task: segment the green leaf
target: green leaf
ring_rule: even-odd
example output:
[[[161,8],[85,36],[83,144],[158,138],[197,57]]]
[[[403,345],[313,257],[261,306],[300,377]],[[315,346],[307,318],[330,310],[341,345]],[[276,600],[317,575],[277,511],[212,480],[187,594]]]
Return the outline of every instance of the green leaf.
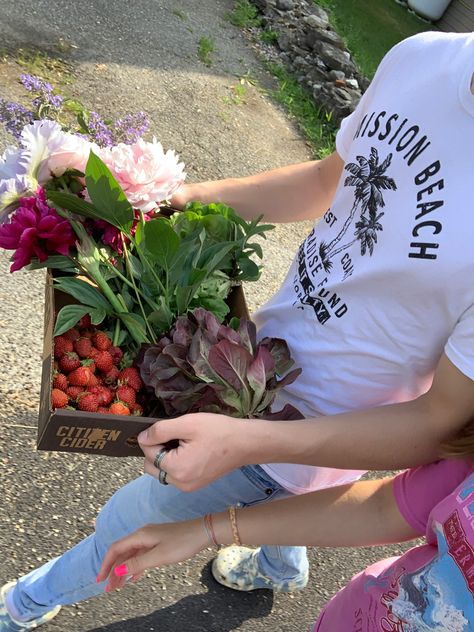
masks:
[[[67,305],[60,310],[57,317],[53,334],[55,336],[61,335],[76,325],[77,323],[85,314],[90,313],[91,309],[89,306],[77,305]]]
[[[135,256],[130,254],[128,257],[128,261],[130,266],[131,271],[133,275],[136,279],[141,279],[143,275],[143,266],[139,259]]]
[[[198,304],[199,302],[199,306],[211,312],[221,321],[223,321],[230,309],[225,300],[219,298],[203,297],[199,297]]]
[[[168,220],[163,218],[159,218],[148,221],[143,228],[144,239],[143,243],[146,250],[152,258],[158,262],[164,270],[169,270],[180,245],[180,240]]]
[[[246,246],[246,250],[247,248],[253,252],[261,259],[263,259],[263,252],[262,248],[260,244],[253,242],[255,243],[247,243]]]
[[[107,314],[106,310],[100,307],[96,308],[95,308],[90,311],[91,323],[94,325],[98,325],[103,322],[104,319],[106,318]]]
[[[258,279],[260,275],[260,270],[257,264],[243,255],[238,261],[238,266],[241,271],[238,278],[242,280],[254,281]]]
[[[120,313],[118,315],[122,321],[126,326],[129,330],[132,329],[134,330],[134,338],[138,343],[138,340],[143,343],[149,342],[147,334],[146,325],[144,319],[139,315],[135,313]]]
[[[206,269],[208,274],[211,275],[219,266],[222,262],[233,249],[235,245],[231,242],[220,243],[214,244],[203,250],[198,262],[198,267]]]
[[[29,265],[27,269],[30,270],[34,270],[46,268],[54,269],[72,273],[75,274],[79,271],[74,262],[69,258],[65,256],[59,255],[52,255],[42,262],[36,259],[32,261]]]
[[[86,167],[85,176],[87,189],[93,205],[100,216],[100,218],[119,228],[123,232],[128,233],[134,220],[134,214],[133,209],[120,186],[108,168],[98,156],[91,150]]]
[[[106,313],[112,313],[113,310],[110,304],[101,292],[89,283],[81,279],[74,277],[60,277],[55,279],[54,283],[57,288],[72,296],[82,304],[101,309]]]
[[[75,195],[61,191],[47,190],[47,199],[60,209],[65,209],[81,216],[94,219],[103,219],[99,212],[95,209],[93,205],[80,198]]]
[[[168,305],[165,303],[162,297],[160,308],[152,312],[148,316],[148,321],[157,332],[167,332],[170,328],[173,321],[173,314],[170,309]]]

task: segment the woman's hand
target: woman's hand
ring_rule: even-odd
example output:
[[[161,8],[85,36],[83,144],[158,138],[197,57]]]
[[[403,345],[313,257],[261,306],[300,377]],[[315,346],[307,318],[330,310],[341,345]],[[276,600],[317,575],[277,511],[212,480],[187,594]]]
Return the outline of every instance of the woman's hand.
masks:
[[[167,473],[167,481],[183,491],[193,491],[210,483],[233,469],[252,462],[252,456],[247,449],[253,444],[250,435],[255,421],[237,419],[222,415],[207,413],[196,413],[182,416],[174,419],[158,421],[139,435],[139,444],[145,455],[145,472],[157,478],[159,472],[153,463],[157,454],[168,441],[179,440],[178,447],[171,449],[161,461],[160,468]]]
[[[107,580],[106,592],[123,587],[128,578],[136,582],[143,574],[145,570],[164,565],[173,564],[187,559],[193,556],[210,544],[206,532],[202,519],[190,521],[157,525],[148,525],[121,539],[112,544],[106,554],[96,579],[98,583]]]

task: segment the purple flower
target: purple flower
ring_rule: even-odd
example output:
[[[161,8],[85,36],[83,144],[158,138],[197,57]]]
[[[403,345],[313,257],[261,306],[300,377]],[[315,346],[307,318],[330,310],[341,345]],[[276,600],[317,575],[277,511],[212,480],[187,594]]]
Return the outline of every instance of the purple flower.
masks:
[[[38,92],[42,90],[44,85],[51,85],[49,84],[44,84],[40,78],[27,74],[22,74],[20,77],[21,82],[26,89],[31,92]],[[51,89],[52,92],[52,86]]]
[[[149,128],[149,122],[147,116],[144,112],[140,112],[133,114],[128,114],[122,118],[117,119],[115,123],[104,120],[97,112],[91,112],[88,123],[89,134],[92,140],[102,147],[111,147],[122,143],[131,145],[138,141]]]
[[[91,112],[88,122],[89,135],[92,141],[96,142],[101,147],[108,147],[113,145],[113,138],[112,133],[107,124],[100,116],[97,112]]]
[[[49,109],[57,110],[61,107],[64,100],[62,96],[53,94],[53,88],[51,84],[43,81],[39,78],[28,74],[22,74],[20,78],[25,89],[37,95],[31,104],[38,110],[45,107]]]
[[[11,272],[21,269],[30,263],[35,256],[43,263],[50,255],[59,253],[68,256],[70,247],[74,246],[76,239],[75,235],[69,222],[58,215],[56,211],[47,205],[44,190],[40,188],[35,196],[20,198],[19,206],[8,222],[0,226],[0,247],[15,251],[13,255],[13,262],[10,268]]]
[[[15,102],[10,102],[0,99],[0,122],[4,123],[7,131],[13,135],[17,139],[19,139],[24,126],[33,122],[34,118],[33,112],[28,110],[20,104]]]
[[[143,112],[138,112],[134,114],[128,114],[124,117],[117,120],[114,126],[114,144],[124,143],[130,145],[134,144],[136,142],[145,134],[149,127],[149,121],[147,115]]]

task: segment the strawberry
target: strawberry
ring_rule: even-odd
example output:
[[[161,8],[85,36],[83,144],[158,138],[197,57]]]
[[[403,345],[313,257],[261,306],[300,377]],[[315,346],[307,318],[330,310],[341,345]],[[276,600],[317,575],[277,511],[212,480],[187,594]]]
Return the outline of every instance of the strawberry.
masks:
[[[128,386],[132,387],[135,391],[139,391],[142,388],[143,384],[138,371],[135,367],[129,367],[122,370],[118,376],[118,380],[119,384]]]
[[[118,368],[114,366],[111,370],[104,374],[103,377],[105,383],[111,385],[111,384],[115,384],[117,380],[120,373]]]
[[[65,353],[73,351],[73,342],[67,338],[63,336],[56,336],[54,339],[54,358],[61,358]]]
[[[92,412],[97,412],[99,404],[97,397],[93,393],[85,392],[78,397],[78,409],[83,411]]]
[[[90,327],[91,325],[91,321],[90,316],[89,314],[85,314],[79,321],[77,325],[79,329],[86,329]]]
[[[53,378],[53,388],[61,390],[65,392],[68,386],[68,383],[67,378],[64,374],[60,373],[56,373]]]
[[[97,372],[96,371],[96,365],[94,360],[90,358],[87,358],[81,361],[81,365],[87,367],[93,373]]]
[[[105,332],[101,331],[97,331],[92,338],[95,347],[101,351],[106,351],[112,346],[112,342],[109,337]]]
[[[67,374],[76,369],[81,365],[80,360],[78,356],[75,352],[71,351],[62,356],[59,361],[59,367],[61,371]]]
[[[64,333],[65,334],[62,335],[73,342],[77,340],[80,336],[80,332],[77,328],[73,327]]]
[[[96,375],[92,373],[90,377],[90,380],[88,386],[94,387],[98,386],[98,379]],[[88,367],[86,368],[91,368],[89,367]]]
[[[61,390],[55,388],[52,390],[51,397],[52,405],[53,409],[61,408],[65,408],[68,403],[68,395]]]
[[[84,330],[81,332],[81,336],[90,339],[92,339],[92,337],[94,334],[94,332],[90,330]]]
[[[80,366],[70,373],[68,378],[71,385],[78,386],[87,386],[91,382],[93,374],[88,367]]]
[[[98,400],[99,406],[107,406],[112,402],[113,398],[113,393],[107,388],[103,386],[89,386],[87,387],[87,391],[92,393],[96,396]]]
[[[97,412],[103,414],[110,414],[110,409],[104,406],[99,406]]]
[[[132,416],[142,416],[143,414],[143,408],[140,404],[136,403],[130,408]]]
[[[96,347],[92,346],[91,347],[91,351],[90,349],[89,357],[94,360],[96,360],[95,359],[99,353],[101,353]]]
[[[84,392],[82,387],[78,386],[69,386],[66,391],[67,394],[70,400],[75,402],[80,394]]]
[[[118,400],[124,403],[129,406],[135,405],[136,401],[136,394],[134,389],[129,386],[120,386],[116,392],[116,396]]]
[[[92,347],[91,340],[82,336],[75,341],[74,345],[74,349],[80,358],[89,358]]]
[[[110,347],[109,352],[111,355],[113,359],[114,364],[117,365],[119,364],[123,356],[123,351],[117,346],[114,346]]]
[[[122,403],[118,402],[117,402],[115,403],[114,403],[110,406],[109,411],[111,414],[122,415],[130,415],[130,411],[128,407]]]
[[[99,351],[95,356],[94,360],[97,367],[100,371],[107,373],[113,368],[114,364],[112,356],[108,351]]]

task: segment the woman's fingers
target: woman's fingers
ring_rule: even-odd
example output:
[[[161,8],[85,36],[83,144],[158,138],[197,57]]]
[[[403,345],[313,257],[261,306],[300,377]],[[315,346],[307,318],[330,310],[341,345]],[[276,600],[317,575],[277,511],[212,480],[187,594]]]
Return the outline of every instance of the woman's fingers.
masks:
[[[147,526],[117,541],[110,546],[103,560],[96,579],[98,583],[105,580],[110,574],[113,568],[128,558],[134,555],[134,552],[140,549],[148,549],[152,547],[156,544],[156,539],[154,539],[151,531]]]

